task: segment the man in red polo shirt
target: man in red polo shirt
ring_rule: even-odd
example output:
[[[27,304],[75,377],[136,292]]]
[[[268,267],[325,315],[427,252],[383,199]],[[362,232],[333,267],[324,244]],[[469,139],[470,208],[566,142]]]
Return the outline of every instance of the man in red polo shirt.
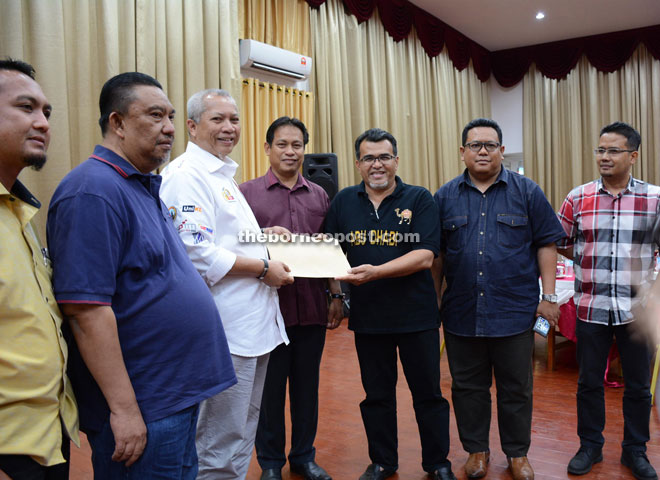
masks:
[[[315,462],[315,449],[313,445],[317,429],[319,370],[325,340],[326,328],[336,328],[342,320],[342,297],[339,282],[325,279],[297,278],[293,284],[282,286],[278,291],[280,306],[290,344],[281,344],[271,352],[265,382],[256,439],[257,459],[263,471],[261,480],[281,480],[281,469],[286,462],[285,449],[285,425],[284,414],[287,379],[288,378],[292,426],[289,460],[291,470],[309,480],[331,480],[330,476]],[[305,125],[298,119],[284,116],[274,121],[267,130],[265,148],[271,166],[264,176],[244,183],[240,187],[261,227],[276,225],[284,226],[293,233],[312,234],[321,232],[329,202],[327,194],[320,186],[306,180],[299,172],[304,156],[304,150],[309,138]],[[328,287],[332,298],[328,309],[325,292]]]

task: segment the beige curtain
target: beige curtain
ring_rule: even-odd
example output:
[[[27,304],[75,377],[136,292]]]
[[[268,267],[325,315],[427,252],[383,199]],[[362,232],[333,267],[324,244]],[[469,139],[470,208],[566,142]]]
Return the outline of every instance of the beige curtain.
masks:
[[[304,0],[241,0],[239,4],[239,14],[240,22],[239,31],[241,39],[252,39],[311,57],[309,6]]]
[[[434,191],[463,170],[459,154],[460,135],[465,124],[474,117],[491,115],[488,85],[478,80],[471,66],[460,72],[455,69],[445,51],[433,59],[428,58],[414,32],[401,42],[394,42],[384,29],[376,11],[371,19],[359,25],[355,17],[346,13],[341,0],[329,0],[317,9],[310,9],[313,55],[315,68],[314,91],[317,98],[317,123],[315,147],[317,152],[333,152],[338,155],[340,188],[351,185],[361,180],[354,166],[354,139],[371,126],[389,130],[397,139],[400,159],[399,174],[405,182],[424,186]]]
[[[269,162],[264,151],[264,145],[266,138],[266,132],[272,121],[281,116],[295,117],[303,121],[310,134],[310,142],[305,149],[306,153],[313,153],[314,109],[314,97],[312,93],[259,81],[252,79],[244,79],[242,91],[241,120],[242,130],[242,181],[246,181],[265,174],[269,166]]]
[[[100,142],[98,99],[101,87],[108,78],[121,72],[138,70],[156,77],[162,84],[176,110],[176,137],[172,158],[183,151],[186,143],[185,106],[188,97],[203,88],[220,87],[230,90],[240,104],[241,93],[238,54],[238,0],[68,0],[1,0],[0,5],[0,55],[9,55],[29,62],[36,68],[38,81],[54,107],[51,123],[52,137],[47,166],[39,173],[25,169],[21,178],[45,206],[36,219],[42,235],[47,205],[54,189],[65,174],[89,155],[95,143]]]
[[[654,184],[660,184],[660,61],[654,59],[642,44],[623,68],[610,74],[600,73],[583,57],[566,79],[559,81],[546,78],[533,66],[525,76],[523,86],[523,148],[526,174],[539,183],[554,207],[558,209],[567,193],[574,187],[600,177],[592,150],[597,146],[600,129],[605,125],[618,120],[629,123],[639,130],[642,137],[640,156],[632,172],[633,176]]]

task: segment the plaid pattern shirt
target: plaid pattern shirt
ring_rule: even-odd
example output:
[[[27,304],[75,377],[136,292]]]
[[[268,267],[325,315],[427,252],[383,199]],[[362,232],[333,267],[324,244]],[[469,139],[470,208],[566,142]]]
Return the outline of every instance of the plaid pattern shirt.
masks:
[[[568,237],[558,243],[559,248],[573,247],[575,275],[575,301],[578,320],[608,325],[612,311],[614,326],[633,321],[631,310],[639,287],[653,278],[655,244],[653,238],[653,226],[660,201],[660,187],[646,183],[631,177],[627,188],[615,196],[608,192],[599,179],[573,189],[564,200],[558,216]]]

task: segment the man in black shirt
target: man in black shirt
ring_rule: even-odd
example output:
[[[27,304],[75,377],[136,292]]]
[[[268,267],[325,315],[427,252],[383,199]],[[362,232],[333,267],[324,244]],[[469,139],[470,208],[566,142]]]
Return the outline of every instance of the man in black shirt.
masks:
[[[356,167],[364,180],[361,184],[343,189],[334,199],[326,218],[326,231],[339,239],[352,267],[348,274],[337,279],[351,284],[351,311],[348,328],[355,332],[355,341],[366,397],[360,406],[369,446],[369,454],[372,462],[359,480],[379,480],[391,476],[398,469],[396,407],[397,349],[411,393],[422,444],[422,467],[435,480],[455,480],[447,455],[449,450],[449,404],[442,396],[440,388],[439,351],[439,315],[433,281],[429,269],[438,253],[440,237],[437,209],[429,192],[425,188],[404,184],[396,174],[399,162],[396,139],[389,133],[379,129],[369,129],[355,141]]]

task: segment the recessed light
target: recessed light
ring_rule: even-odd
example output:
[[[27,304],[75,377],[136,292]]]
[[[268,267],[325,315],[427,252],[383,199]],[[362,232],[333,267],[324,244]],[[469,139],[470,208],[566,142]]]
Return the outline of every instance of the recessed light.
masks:
[[[545,14],[542,12],[538,12],[535,17],[537,20],[541,20],[545,18]]]

